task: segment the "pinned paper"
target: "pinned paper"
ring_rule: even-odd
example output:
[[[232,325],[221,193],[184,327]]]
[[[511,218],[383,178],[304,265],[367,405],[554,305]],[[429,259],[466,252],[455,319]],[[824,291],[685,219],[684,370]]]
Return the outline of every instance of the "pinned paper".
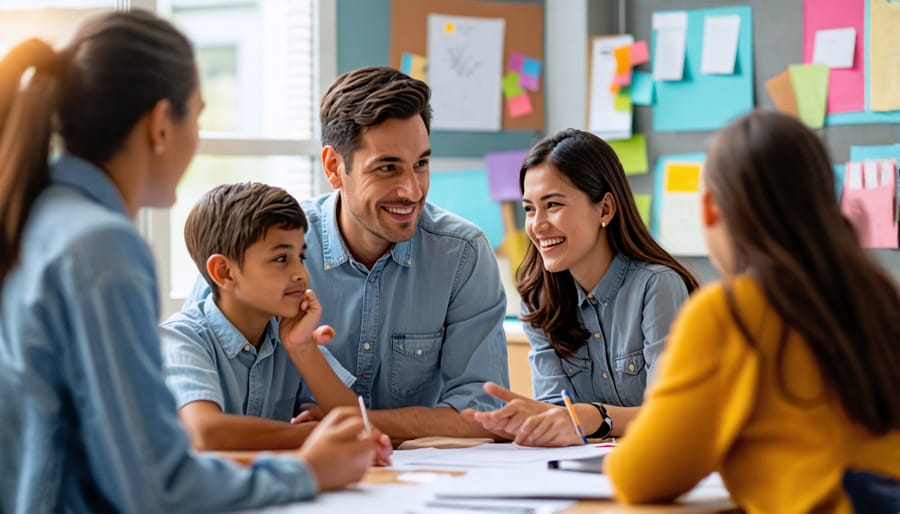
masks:
[[[641,218],[645,225],[649,228],[650,226],[650,220],[651,196],[647,194],[634,194],[634,200]]]
[[[626,87],[622,87],[619,92],[615,97],[613,106],[614,110],[619,111],[631,111],[632,107],[631,99],[630,94],[630,88]]]
[[[653,203],[654,214],[656,218],[655,225],[658,229],[657,238],[661,245],[675,255],[707,255],[700,218],[700,196],[699,191],[701,162],[678,161],[676,156],[660,158],[655,171],[657,183],[657,195]]]
[[[519,77],[519,87],[529,90],[536,91],[540,89],[540,80],[539,76],[527,75],[524,74]]]
[[[507,107],[509,114],[512,118],[517,118],[527,116],[533,112],[533,107],[530,99],[528,93],[522,93],[520,95],[507,99]]]
[[[632,79],[632,74],[630,71],[625,73],[615,76],[613,80],[613,85],[624,86],[630,86]]]
[[[862,246],[870,248],[898,248],[898,224],[896,215],[897,175],[896,161],[892,159],[881,159],[847,163],[846,181],[840,204],[842,213],[853,223]]]
[[[697,163],[669,163],[666,168],[666,175],[665,190],[667,193],[676,192],[695,192],[699,191],[701,165]]]
[[[820,63],[829,64],[827,56],[816,58],[816,54],[828,53],[817,43],[826,42],[831,47],[836,41],[822,41],[822,33],[827,34],[835,29],[844,30],[852,28],[854,33],[853,41],[849,49],[853,51],[850,61],[850,66],[845,68],[831,68],[829,75],[826,114],[847,113],[858,113],[866,110],[866,76],[865,53],[878,52],[877,48],[891,46],[875,44],[871,49],[864,48],[866,39],[865,16],[866,6],[871,0],[803,0],[803,63]],[[873,33],[872,42],[885,40],[875,38]],[[832,120],[827,120],[827,124],[832,124]]]
[[[521,199],[521,193],[519,183],[519,174],[528,150],[515,150],[513,151],[493,152],[485,154],[485,162],[487,167],[489,191],[491,200],[500,202],[507,201],[517,201]]]
[[[401,71],[412,78],[423,81],[427,81],[427,57],[420,55],[403,52],[401,60]]]
[[[789,72],[797,104],[798,117],[811,128],[821,128],[824,124],[828,86],[829,68],[822,64],[807,64],[803,65],[789,65]]]
[[[685,56],[687,31],[687,13],[683,11],[665,13],[655,12],[652,19],[653,28],[656,32],[656,43],[654,49],[653,75],[655,80],[681,81],[683,76]]]
[[[898,53],[897,36],[900,32],[900,5],[896,2],[887,2],[883,0],[866,0],[869,10],[869,41],[873,44],[869,44],[869,106],[872,111],[887,111],[900,110],[900,57]]]
[[[500,204],[491,200],[489,193],[488,180],[488,173],[484,170],[459,170],[461,171],[430,172],[430,186],[427,197],[429,202],[441,207],[473,222],[483,230],[492,248],[496,248],[503,241],[504,233],[502,223]]]
[[[632,103],[636,105],[653,105],[654,101],[654,83],[651,73],[639,71],[635,71],[632,75],[632,80],[630,88]]]
[[[523,65],[525,58],[524,54],[516,52],[512,52],[509,57],[507,66],[508,70],[512,71],[521,72],[523,69]]]
[[[613,52],[616,64],[616,75],[621,75],[631,71],[630,45],[626,45],[615,48]]]
[[[740,17],[736,15],[726,15],[722,16],[706,16],[704,22],[704,29],[701,68],[701,72],[705,74],[720,74],[729,75],[733,74],[737,51],[740,26]]]
[[[518,72],[508,72],[503,78],[501,83],[504,97],[508,99],[518,96],[526,92],[520,87],[520,76]]]
[[[813,58],[813,63],[824,64],[832,68],[852,68],[854,64],[854,59],[856,36],[856,32],[855,28],[849,27],[847,28],[820,30],[816,31]]]
[[[790,73],[787,69],[766,81],[765,86],[777,109],[781,112],[797,116],[797,102]]]
[[[631,110],[623,111],[614,109],[617,93],[609,90],[615,74],[616,63],[612,53],[615,48],[633,43],[633,37],[629,35],[618,35],[592,38],[590,50],[590,65],[588,129],[592,132],[605,139],[626,139],[632,137],[632,114]]]
[[[639,40],[631,45],[630,55],[631,65],[636,66],[650,61],[649,52],[647,42],[644,40]]]
[[[613,149],[616,153],[623,166],[624,170],[627,175],[642,174],[648,172],[648,164],[645,135],[641,134],[635,134],[632,138],[624,140],[608,140],[607,142]]]
[[[522,66],[522,73],[525,75],[536,77],[540,76],[541,70],[541,61],[530,57],[525,57]]]

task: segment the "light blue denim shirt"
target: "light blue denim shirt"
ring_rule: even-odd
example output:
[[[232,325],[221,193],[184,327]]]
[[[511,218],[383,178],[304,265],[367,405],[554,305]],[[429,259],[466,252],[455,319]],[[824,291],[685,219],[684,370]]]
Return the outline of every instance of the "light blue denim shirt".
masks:
[[[260,457],[246,468],[213,456],[193,453],[176,413],[176,405],[164,381],[157,324],[159,313],[156,278],[151,253],[133,226],[117,189],[102,171],[80,159],[65,156],[52,166],[51,183],[39,196],[29,214],[17,267],[5,278],[0,306],[0,425],[0,511],[7,513],[82,512],[203,512],[235,510],[310,498],[318,488],[311,473],[296,459],[271,455]]]
[[[661,351],[672,320],[688,295],[687,288],[680,275],[666,266],[636,261],[620,254],[615,256],[599,284],[588,294],[578,287],[578,318],[582,325],[591,334],[570,360],[562,359],[551,346],[545,332],[524,323],[524,329],[531,345],[530,355],[534,396],[537,400],[561,404],[560,391],[565,388],[576,402],[597,402],[619,406],[639,406],[642,402],[648,378]]]
[[[178,408],[197,400],[213,401],[227,414],[249,415],[288,422],[294,414],[296,398],[311,399],[311,394],[303,385],[302,378],[279,339],[277,318],[272,318],[266,327],[265,333],[258,351],[218,308],[210,292],[205,299],[174,315],[161,325],[163,357],[166,374],[166,382],[175,397]],[[350,387],[356,379],[333,358],[326,348],[319,346],[321,351],[341,381]]]
[[[471,223],[426,202],[412,240],[397,243],[368,270],[351,256],[339,230],[336,217],[339,191],[301,203],[311,225],[307,235],[307,264],[312,286],[324,307],[323,322],[334,326],[338,335],[327,346],[340,362],[358,378],[353,388],[371,408],[381,409],[411,406],[449,406],[457,410],[469,407],[485,410],[499,407],[499,401],[484,393],[482,387],[486,380],[508,385],[508,361],[503,323],[506,301],[496,260],[483,232]]]

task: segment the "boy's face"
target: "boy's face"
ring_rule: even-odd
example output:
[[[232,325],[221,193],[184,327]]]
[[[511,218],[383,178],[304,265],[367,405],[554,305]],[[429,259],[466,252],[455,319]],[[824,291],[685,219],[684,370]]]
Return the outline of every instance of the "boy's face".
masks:
[[[305,233],[303,229],[288,230],[272,226],[266,233],[264,237],[249,246],[245,252],[243,266],[234,270],[235,284],[231,294],[236,302],[241,304],[248,314],[254,311],[265,317],[277,316],[282,317],[292,317],[298,313],[299,305],[309,284],[309,277],[303,261],[306,247],[304,240]]]

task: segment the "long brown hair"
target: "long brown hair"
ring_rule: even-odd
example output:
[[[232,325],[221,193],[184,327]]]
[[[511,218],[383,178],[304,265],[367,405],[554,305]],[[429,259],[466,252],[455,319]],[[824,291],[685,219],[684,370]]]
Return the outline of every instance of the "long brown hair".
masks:
[[[614,198],[619,209],[605,229],[611,250],[636,260],[667,266],[679,274],[690,293],[699,286],[691,273],[653,239],[640,216],[621,162],[613,149],[605,141],[591,133],[569,128],[539,142],[528,152],[520,171],[520,188],[524,193],[524,180],[529,169],[547,162],[565,175],[577,188],[586,193],[592,202],[599,203],[609,192]],[[531,243],[517,272],[517,289],[529,311],[521,319],[546,333],[552,346],[561,357],[571,357],[590,335],[580,323],[577,316],[577,285],[568,270],[552,273],[545,270],[538,250]]]
[[[144,11],[106,13],[87,22],[80,29],[69,46],[58,54],[44,41],[31,39],[13,48],[0,62],[0,221],[0,286],[16,264],[26,220],[33,202],[49,181],[48,159],[51,135],[56,127],[66,151],[101,167],[119,150],[135,123],[161,99],[169,99],[175,119],[182,119],[187,114],[187,102],[197,83],[193,51],[188,40],[168,22]],[[27,70],[34,70],[25,86],[20,85]]]
[[[803,336],[849,416],[877,435],[900,427],[900,395],[896,394],[900,354],[900,290],[863,249],[851,224],[843,217],[837,205],[830,161],[825,147],[818,137],[795,118],[778,113],[761,111],[749,114],[723,129],[712,141],[703,178],[720,210],[733,247],[735,273],[748,273],[756,279],[774,308],[788,326]]]

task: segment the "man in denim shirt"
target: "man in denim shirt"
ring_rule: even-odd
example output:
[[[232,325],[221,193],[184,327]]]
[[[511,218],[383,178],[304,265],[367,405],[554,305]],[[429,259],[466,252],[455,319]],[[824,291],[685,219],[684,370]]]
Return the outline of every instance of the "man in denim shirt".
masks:
[[[429,180],[430,90],[426,84],[390,68],[373,67],[355,70],[338,77],[323,97],[320,114],[322,130],[322,161],[327,180],[337,191],[301,203],[308,220],[306,263],[311,285],[323,306],[322,323],[335,327],[336,337],[326,346],[338,361],[357,378],[352,387],[371,409],[370,420],[396,441],[431,435],[464,436],[492,436],[477,424],[462,420],[461,409],[491,410],[499,407],[500,401],[483,392],[483,383],[490,381],[509,386],[506,343],[502,326],[506,302],[494,254],[483,232],[471,223],[426,202]],[[199,299],[207,291],[204,283],[197,283],[188,304]]]

